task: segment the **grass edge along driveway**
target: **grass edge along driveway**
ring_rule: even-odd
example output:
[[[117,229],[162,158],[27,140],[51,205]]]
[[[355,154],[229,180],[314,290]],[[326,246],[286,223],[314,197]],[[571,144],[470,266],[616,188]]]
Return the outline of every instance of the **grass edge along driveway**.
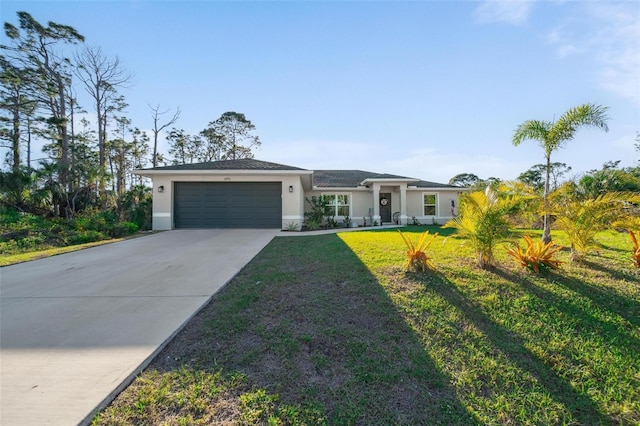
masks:
[[[446,230],[436,230],[445,235],[430,247],[438,272],[423,274],[404,273],[404,245],[396,231],[373,231],[293,238],[276,238],[202,311],[133,384],[94,420],[94,424],[370,424],[640,424],[640,292],[637,273],[630,265],[626,235],[609,232],[597,236],[601,246],[581,264],[566,264],[561,271],[537,276],[517,267],[499,250],[500,268],[489,272],[474,268],[469,246]],[[415,238],[425,228],[408,228]],[[554,233],[559,244],[566,243],[560,233]],[[568,252],[563,252],[560,259],[568,261]]]

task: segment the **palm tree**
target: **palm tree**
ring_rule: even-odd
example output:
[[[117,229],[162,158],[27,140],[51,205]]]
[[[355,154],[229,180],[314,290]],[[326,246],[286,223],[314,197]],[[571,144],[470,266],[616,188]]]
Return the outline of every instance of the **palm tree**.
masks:
[[[493,266],[495,261],[493,252],[497,244],[509,237],[509,216],[519,210],[525,202],[533,197],[523,184],[514,184],[508,185],[502,184],[495,188],[489,186],[483,191],[478,191],[464,194],[460,200],[459,215],[445,224],[444,228],[455,228],[459,235],[469,240],[476,254],[478,267],[485,268]]]
[[[536,120],[528,120],[519,125],[512,138],[512,142],[516,147],[525,140],[537,140],[545,151],[545,182],[543,199],[546,212],[548,209],[548,202],[551,167],[551,153],[573,139],[576,131],[580,127],[589,126],[608,131],[606,110],[609,108],[598,105],[590,104],[583,104],[568,110],[555,122]],[[544,228],[542,240],[546,243],[551,242],[550,225],[550,216],[545,212],[543,220]]]
[[[557,227],[566,233],[571,245],[571,261],[580,261],[594,244],[596,234],[606,229],[623,224],[630,223],[637,218],[635,204],[640,203],[640,194],[633,192],[607,192],[594,198],[581,196],[576,191],[575,184],[567,183],[557,190],[550,194],[548,213],[553,214],[556,218]]]

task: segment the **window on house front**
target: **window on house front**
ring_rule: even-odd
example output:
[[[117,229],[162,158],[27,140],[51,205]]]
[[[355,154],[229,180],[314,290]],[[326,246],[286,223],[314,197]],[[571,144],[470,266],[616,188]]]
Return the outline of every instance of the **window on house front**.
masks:
[[[437,216],[437,194],[423,194],[423,210],[424,216]]]
[[[324,194],[327,201],[327,205],[331,207],[334,216],[350,216],[350,198],[349,194]]]

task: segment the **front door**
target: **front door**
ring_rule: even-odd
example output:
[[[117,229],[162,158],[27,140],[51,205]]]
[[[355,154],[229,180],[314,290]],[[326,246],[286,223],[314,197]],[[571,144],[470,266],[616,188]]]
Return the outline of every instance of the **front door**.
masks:
[[[380,203],[380,214],[382,223],[387,223],[391,222],[391,193],[379,193]]]

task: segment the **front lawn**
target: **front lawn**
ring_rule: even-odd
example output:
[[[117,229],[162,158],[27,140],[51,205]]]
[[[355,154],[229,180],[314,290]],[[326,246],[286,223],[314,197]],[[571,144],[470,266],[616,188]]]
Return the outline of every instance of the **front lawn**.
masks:
[[[334,425],[445,424],[640,424],[640,276],[630,261],[631,245],[627,235],[608,231],[597,236],[601,246],[581,264],[568,263],[569,251],[562,251],[563,269],[538,276],[518,267],[499,249],[497,256],[502,266],[489,272],[475,268],[471,248],[447,229],[429,228],[443,235],[429,247],[437,273],[409,274],[402,269],[406,248],[396,230],[354,232],[329,235],[276,238],[184,329],[139,378],[94,420],[94,424],[329,424]],[[415,239],[424,228],[408,228],[405,232]],[[557,230],[553,236],[562,245],[563,237]]]

